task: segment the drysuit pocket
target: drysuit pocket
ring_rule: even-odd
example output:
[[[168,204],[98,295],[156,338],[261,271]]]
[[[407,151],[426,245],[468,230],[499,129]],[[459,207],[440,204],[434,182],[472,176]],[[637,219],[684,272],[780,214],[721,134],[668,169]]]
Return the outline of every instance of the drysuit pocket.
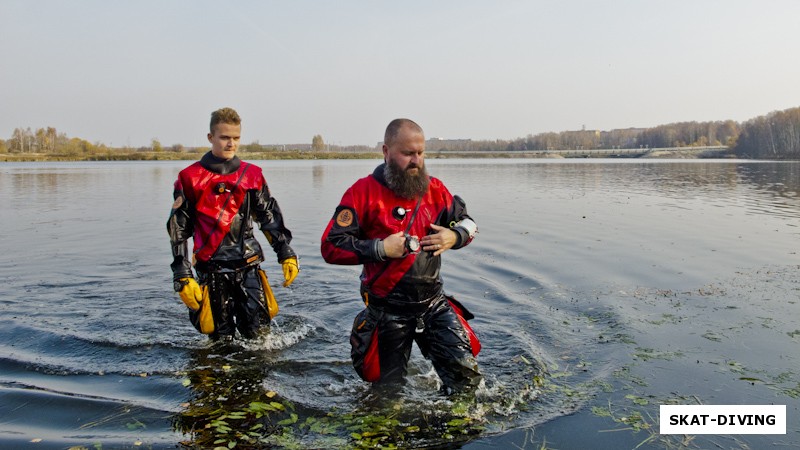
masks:
[[[466,309],[466,307],[450,295],[445,295],[445,297],[456,314],[468,335],[473,356],[477,356],[481,349],[481,344],[477,336],[472,328],[467,321],[474,318],[474,315]]]
[[[381,375],[380,370],[380,361],[378,347],[378,322],[383,314],[373,308],[367,307],[356,315],[351,332],[350,340],[351,348],[351,357],[354,369],[363,380],[370,382],[374,382],[379,380]]]

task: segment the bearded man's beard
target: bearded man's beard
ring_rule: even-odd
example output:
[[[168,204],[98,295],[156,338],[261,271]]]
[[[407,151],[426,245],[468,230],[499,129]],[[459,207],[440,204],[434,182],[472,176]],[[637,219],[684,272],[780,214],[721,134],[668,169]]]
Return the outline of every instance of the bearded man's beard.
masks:
[[[402,198],[413,199],[421,196],[427,192],[430,181],[425,166],[419,166],[411,164],[404,170],[397,165],[392,159],[389,158],[384,168],[384,177],[389,188],[397,195]],[[418,168],[417,175],[412,175],[407,171],[412,168]]]

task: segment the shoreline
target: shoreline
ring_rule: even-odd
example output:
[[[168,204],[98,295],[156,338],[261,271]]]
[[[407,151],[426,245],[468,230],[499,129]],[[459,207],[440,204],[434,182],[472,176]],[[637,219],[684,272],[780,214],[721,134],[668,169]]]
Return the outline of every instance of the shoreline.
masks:
[[[566,150],[562,152],[544,151],[496,152],[460,151],[428,151],[425,156],[429,159],[448,159],[452,158],[477,159],[574,159],[596,158],[619,159],[712,159],[737,158],[732,149],[714,149],[685,147],[681,148],[644,150],[637,152],[632,149],[622,149],[616,153],[605,150],[598,151]],[[73,155],[38,153],[10,153],[0,154],[0,162],[70,162],[93,161],[196,161],[202,156],[202,152],[127,152],[107,151],[102,153],[81,155]],[[338,159],[382,159],[382,153],[378,151],[372,152],[325,152],[303,151],[281,151],[255,152],[245,151],[237,153],[241,158],[247,160],[315,160]]]

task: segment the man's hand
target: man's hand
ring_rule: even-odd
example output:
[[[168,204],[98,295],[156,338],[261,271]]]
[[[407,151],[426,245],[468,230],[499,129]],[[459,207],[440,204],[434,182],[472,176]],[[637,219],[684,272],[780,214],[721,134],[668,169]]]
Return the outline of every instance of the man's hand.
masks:
[[[187,307],[194,311],[198,310],[203,300],[203,292],[194,278],[187,278],[180,278],[178,281],[183,284],[182,289],[178,292],[181,299]]]
[[[281,261],[282,268],[285,281],[283,284],[284,287],[289,287],[298,275],[299,271],[299,266],[298,262],[297,257],[290,257]]]
[[[388,236],[383,240],[384,250],[386,257],[395,259],[404,257],[406,253],[404,232],[402,231]]]
[[[420,239],[420,243],[423,251],[434,251],[433,256],[437,256],[441,254],[446,250],[452,248],[456,243],[458,238],[457,237],[456,232],[448,228],[439,226],[435,224],[430,225],[435,232],[435,234],[427,235]]]

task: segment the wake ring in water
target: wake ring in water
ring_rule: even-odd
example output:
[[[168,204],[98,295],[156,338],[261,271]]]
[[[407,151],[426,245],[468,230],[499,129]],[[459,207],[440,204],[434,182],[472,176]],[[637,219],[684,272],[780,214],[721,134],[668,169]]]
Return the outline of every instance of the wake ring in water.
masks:
[[[249,351],[266,350],[274,351],[279,350],[283,350],[293,346],[309,336],[316,328],[313,324],[308,323],[298,316],[286,316],[281,320],[280,318],[272,321],[270,327],[262,330],[257,338],[252,340],[245,340],[241,341],[242,347]]]

